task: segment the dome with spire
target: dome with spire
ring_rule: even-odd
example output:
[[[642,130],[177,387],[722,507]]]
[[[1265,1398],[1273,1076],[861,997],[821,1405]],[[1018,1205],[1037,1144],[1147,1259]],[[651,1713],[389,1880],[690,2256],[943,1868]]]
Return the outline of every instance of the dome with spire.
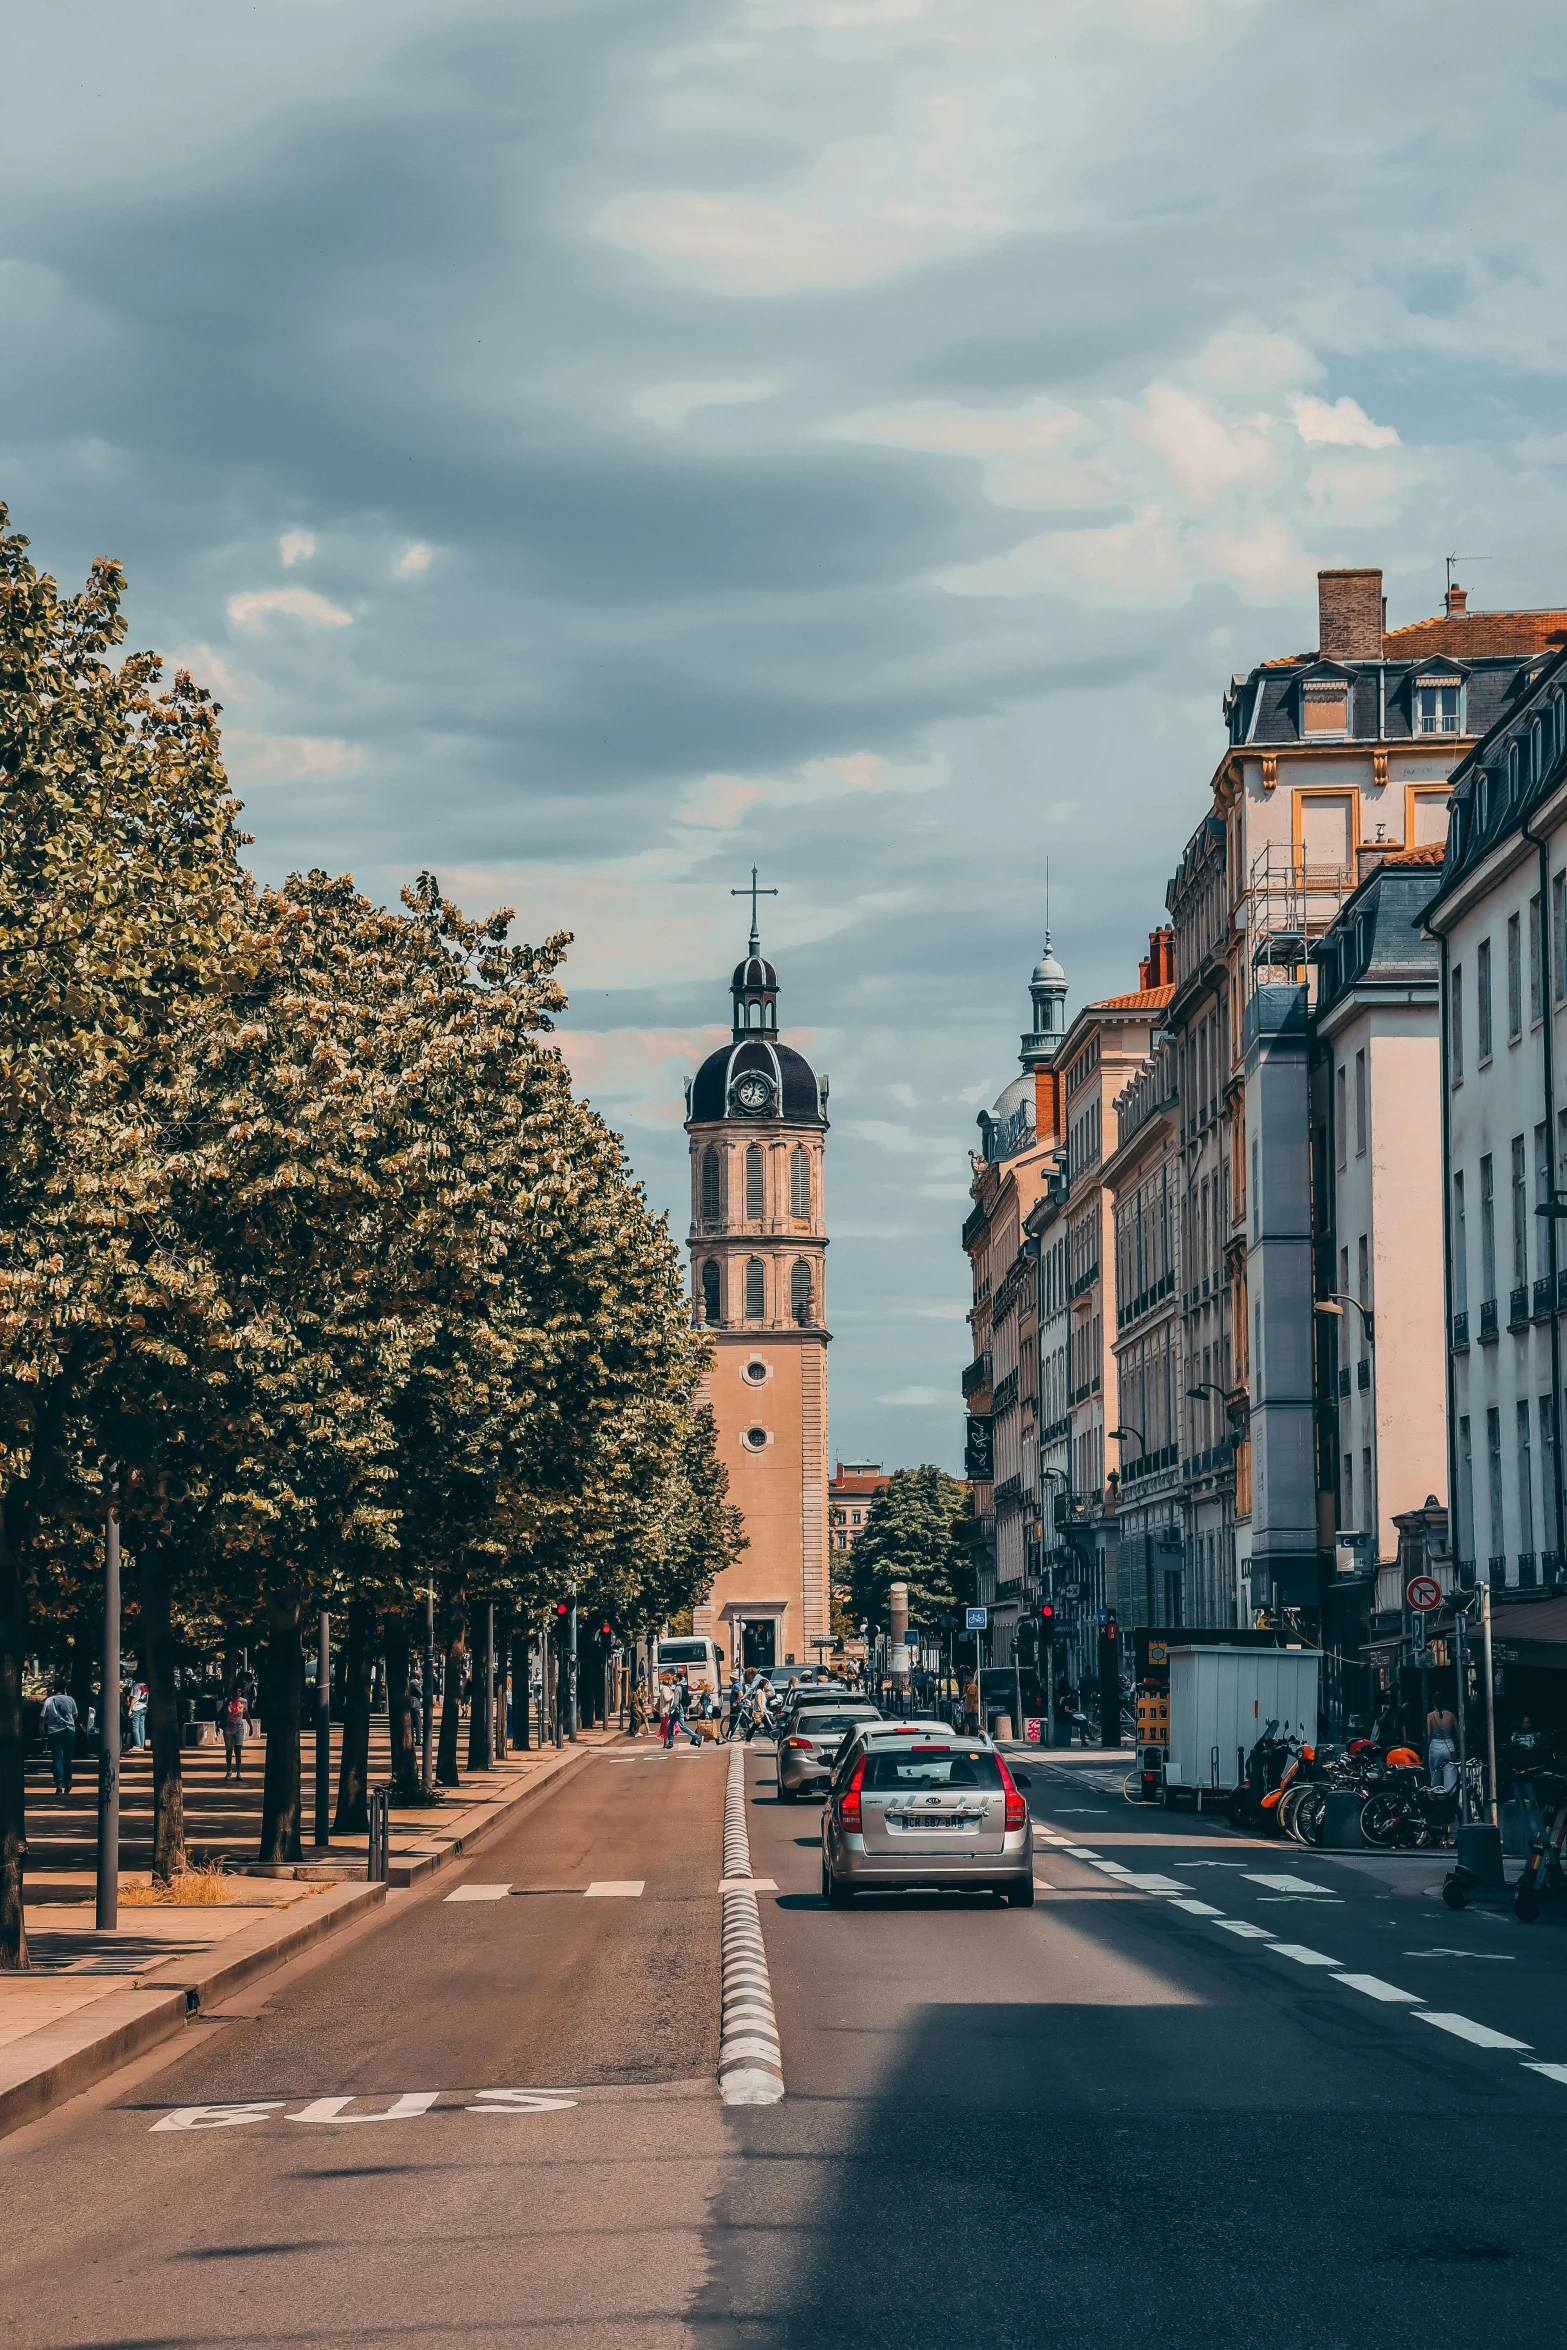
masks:
[[[733,1019],[731,1044],[708,1056],[688,1089],[688,1122],[770,1119],[790,1124],[826,1127],[826,1079],[819,1081],[803,1055],[779,1041],[777,1018],[778,977],[774,966],[762,956],[754,921],[747,956],[735,966],[731,983]]]

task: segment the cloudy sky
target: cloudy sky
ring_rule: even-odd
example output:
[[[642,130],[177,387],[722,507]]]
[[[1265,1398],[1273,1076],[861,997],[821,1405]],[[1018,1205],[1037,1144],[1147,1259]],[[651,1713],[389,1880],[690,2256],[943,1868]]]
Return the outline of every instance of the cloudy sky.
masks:
[[[1479,605],[1567,602],[1563,69],[1558,6],[1524,0],[1482,14],[1439,0],[807,0],[77,0],[10,20],[0,271],[0,496],[62,581],[111,552],[132,574],[132,638],[187,663],[218,692],[261,868],[346,867],[379,894],[426,865],[471,905],[514,902],[526,933],[571,928],[569,1058],[684,1231],[681,1078],[721,1035],[745,918],[726,893],[760,863],[787,1027],[832,1079],[829,1296],[835,1450],[957,1465],[966,1292],[959,1242],[975,1113],[1013,1074],[1050,858],[1052,930],[1077,1000],[1126,987],[1221,748],[1220,695],[1231,670],[1313,644],[1316,564],[1381,562],[1395,623],[1437,610],[1449,551]]]

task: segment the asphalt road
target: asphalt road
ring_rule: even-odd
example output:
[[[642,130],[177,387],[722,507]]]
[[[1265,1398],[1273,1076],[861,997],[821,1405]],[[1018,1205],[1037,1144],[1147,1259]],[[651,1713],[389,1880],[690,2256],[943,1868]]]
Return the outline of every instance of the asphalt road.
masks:
[[[1093,1761],[1035,1765],[1039,1906],[1016,1913],[979,1896],[876,1896],[831,1914],[819,1902],[815,1812],[776,1804],[770,1749],[748,1755],[752,1868],[779,1888],[760,1900],[789,2095],[777,2107],[724,2110],[715,2093],[722,1755],[601,1757],[459,1873],[263,1985],[181,2043],[1,2146],[0,2341],[29,2347],[334,2343],[838,2346],[1101,2344],[1131,2350],[1445,2350],[1489,2329],[1556,2340],[1567,2284],[1558,2171],[1567,2123],[1567,1922],[1443,1908],[1439,1858],[1336,1860],[1234,1839],[1220,1824],[1128,1808]],[[209,2128],[213,2104],[253,2109]]]

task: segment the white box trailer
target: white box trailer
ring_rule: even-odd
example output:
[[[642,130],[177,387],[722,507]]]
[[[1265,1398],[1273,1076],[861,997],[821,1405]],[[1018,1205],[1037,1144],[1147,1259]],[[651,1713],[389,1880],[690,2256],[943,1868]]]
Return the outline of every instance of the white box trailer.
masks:
[[[1311,1742],[1317,1738],[1321,1656],[1318,1650],[1301,1647],[1275,1649],[1172,1645],[1169,1650],[1170,1716],[1165,1776],[1166,1802],[1189,1793],[1201,1809],[1205,1802],[1220,1806],[1244,1778],[1245,1759],[1270,1722],[1276,1722],[1278,1736],[1294,1735]]]

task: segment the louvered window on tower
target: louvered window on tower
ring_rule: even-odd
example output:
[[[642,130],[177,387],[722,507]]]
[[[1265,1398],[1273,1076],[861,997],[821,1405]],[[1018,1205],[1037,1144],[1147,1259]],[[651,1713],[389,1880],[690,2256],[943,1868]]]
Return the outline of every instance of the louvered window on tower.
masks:
[[[762,1259],[753,1257],[747,1260],[745,1271],[745,1314],[749,1320],[762,1320],[765,1314],[764,1266]]]
[[[704,1220],[717,1221],[722,1215],[720,1154],[710,1145],[703,1154],[701,1173],[701,1213]]]
[[[763,1215],[763,1155],[759,1146],[753,1144],[747,1148],[745,1162],[745,1193],[747,1218],[760,1219]]]
[[[791,1269],[790,1286],[791,1314],[798,1324],[808,1324],[812,1319],[812,1271],[808,1261],[796,1259]]]
[[[714,1260],[708,1259],[702,1266],[701,1280],[704,1316],[706,1323],[717,1326],[721,1319],[721,1281],[719,1264]]]
[[[797,1218],[808,1218],[811,1212],[810,1191],[810,1167],[808,1154],[803,1147],[796,1147],[791,1154],[791,1214]]]

